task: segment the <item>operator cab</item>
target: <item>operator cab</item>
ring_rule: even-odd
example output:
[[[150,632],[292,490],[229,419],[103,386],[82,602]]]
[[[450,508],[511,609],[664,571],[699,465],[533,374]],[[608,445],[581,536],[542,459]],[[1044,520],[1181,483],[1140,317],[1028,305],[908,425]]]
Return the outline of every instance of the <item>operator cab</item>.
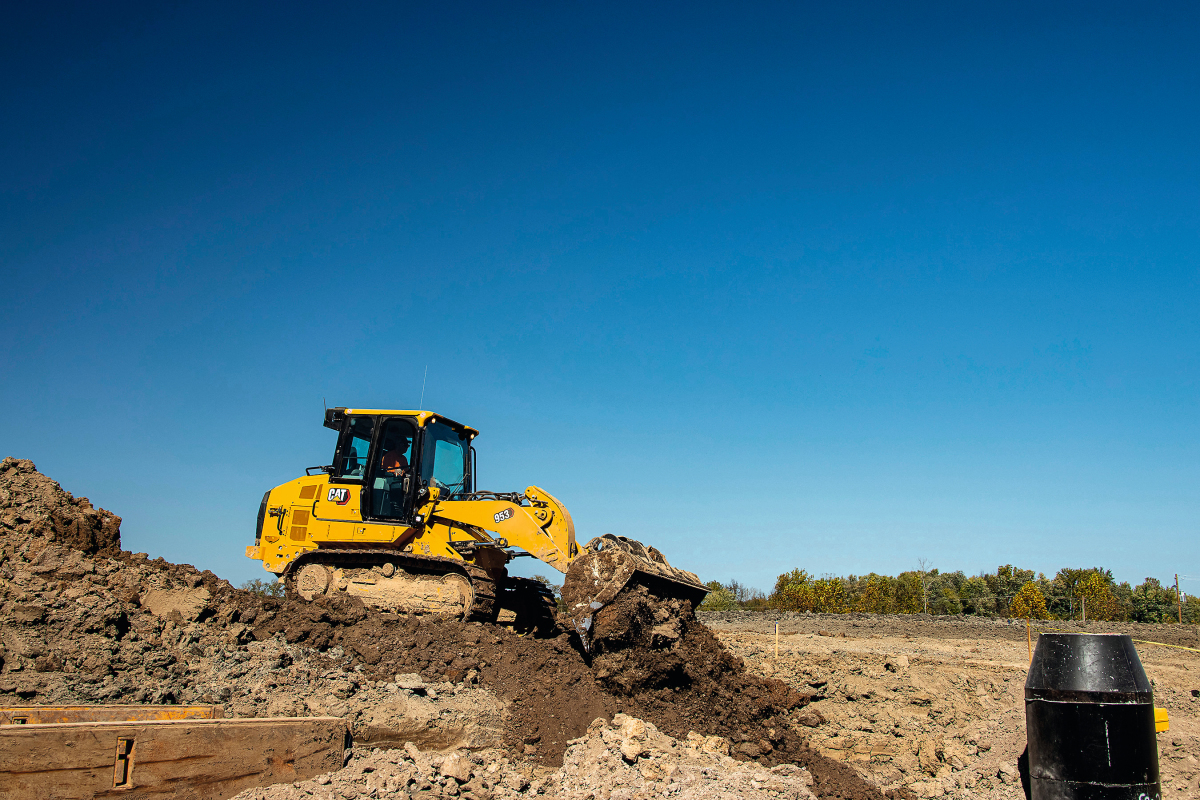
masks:
[[[439,488],[442,500],[464,495],[474,490],[474,449],[471,444],[478,431],[427,411],[404,411],[333,408],[326,411],[324,426],[339,433],[332,466],[324,468],[333,483],[361,484],[361,511],[364,518],[410,523],[415,510],[427,497],[429,488]]]

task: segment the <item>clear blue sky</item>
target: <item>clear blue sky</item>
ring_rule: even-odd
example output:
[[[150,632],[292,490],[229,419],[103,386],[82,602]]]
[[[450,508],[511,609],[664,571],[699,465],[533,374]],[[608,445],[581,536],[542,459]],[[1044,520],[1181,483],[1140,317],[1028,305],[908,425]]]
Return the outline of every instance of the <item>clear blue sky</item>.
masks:
[[[582,537],[610,531],[643,538],[700,575],[770,588],[777,573],[799,566],[817,574],[914,569],[921,557],[946,570],[1107,565],[1122,580],[1199,573],[1200,368],[1200,6],[1070,4],[537,4],[203,4],[11,6],[0,34],[0,315],[0,447],[122,516],[125,547],[212,569],[235,582],[266,575],[245,557],[262,491],[330,460],[333,434],[321,427],[322,405],[415,407],[427,365],[426,407],[478,427],[481,485],[506,491],[540,484],[570,506]]]

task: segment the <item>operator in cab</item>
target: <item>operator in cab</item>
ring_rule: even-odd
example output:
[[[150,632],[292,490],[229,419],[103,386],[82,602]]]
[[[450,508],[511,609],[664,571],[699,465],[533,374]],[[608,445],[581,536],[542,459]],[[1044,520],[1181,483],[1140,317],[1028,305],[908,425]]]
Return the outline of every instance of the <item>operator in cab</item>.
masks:
[[[411,439],[398,435],[385,445],[385,452],[381,460],[381,467],[385,473],[395,477],[401,477],[407,474],[409,463],[406,455],[411,444]]]

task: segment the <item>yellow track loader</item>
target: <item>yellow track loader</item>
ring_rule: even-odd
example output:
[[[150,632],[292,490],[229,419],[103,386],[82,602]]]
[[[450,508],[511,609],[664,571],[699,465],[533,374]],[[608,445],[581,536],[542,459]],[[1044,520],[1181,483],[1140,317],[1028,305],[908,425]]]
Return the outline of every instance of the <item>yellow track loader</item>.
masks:
[[[532,556],[566,575],[563,594],[575,600],[565,613],[587,647],[593,615],[635,581],[648,585],[661,595],[699,602],[708,591],[695,574],[671,567],[659,551],[624,537],[605,534],[579,547],[570,513],[553,495],[533,485],[522,493],[481,491],[475,488],[477,431],[430,411],[328,408],[323,425],[339,433],[332,465],[308,468],[306,475],[267,491],[259,509],[255,544],[245,551],[284,582],[288,596],[308,600],[345,593],[381,610],[450,615],[469,620],[509,622],[529,630],[554,619],[554,597],[541,582],[508,576],[507,562],[520,555]]]

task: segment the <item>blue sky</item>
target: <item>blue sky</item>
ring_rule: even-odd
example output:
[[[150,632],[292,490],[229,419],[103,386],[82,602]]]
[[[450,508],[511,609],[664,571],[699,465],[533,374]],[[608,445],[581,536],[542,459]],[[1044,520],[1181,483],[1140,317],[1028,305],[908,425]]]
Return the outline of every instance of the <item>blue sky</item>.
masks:
[[[0,87],[1,451],[32,460],[68,489],[122,515],[125,547],[209,568],[237,583],[264,573],[244,557],[262,492],[330,459],[333,435],[320,426],[322,399],[334,406],[414,407],[427,366],[426,407],[479,428],[480,485],[502,491],[540,485],[568,504],[582,536],[620,532],[658,545],[676,565],[768,589],[781,571],[898,573],[925,558],[944,570],[1107,565],[1123,580],[1200,574],[1200,447],[1198,443],[1200,148],[1199,12],[1193,4],[1139,9],[1088,4],[795,5],[361,4],[348,7],[210,3],[16,8],[0,36]]]

